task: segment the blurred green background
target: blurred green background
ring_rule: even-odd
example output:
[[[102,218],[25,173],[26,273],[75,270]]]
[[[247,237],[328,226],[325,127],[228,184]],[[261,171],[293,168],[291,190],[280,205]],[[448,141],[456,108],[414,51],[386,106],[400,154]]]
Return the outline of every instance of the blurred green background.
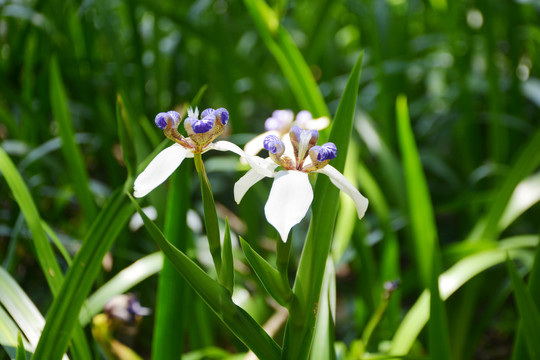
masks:
[[[335,112],[349,74],[361,51],[365,51],[347,172],[372,203],[365,220],[350,223],[346,214],[340,215],[335,243],[344,248],[336,250],[338,306],[336,340],[350,347],[360,337],[379,302],[383,282],[400,278],[400,289],[370,342],[370,350],[381,352],[424,287],[419,278],[410,213],[415,199],[406,192],[396,120],[396,99],[400,93],[407,97],[413,131],[430,192],[444,270],[469,255],[497,247],[497,240],[520,235],[534,235],[537,243],[540,211],[537,205],[540,181],[534,174],[540,162],[539,110],[540,104],[540,2],[535,0],[466,1],[374,0],[279,0],[268,2],[269,12],[261,17],[271,28],[276,20],[290,35],[306,62],[331,115]],[[69,252],[75,253],[97,210],[126,177],[117,130],[116,103],[120,93],[135,125],[134,136],[139,163],[165,138],[152,122],[158,112],[184,108],[200,93],[199,107],[228,108],[231,120],[226,138],[240,145],[264,130],[264,121],[276,109],[305,110],[309,105],[294,88],[295,81],[283,67],[278,41],[269,40],[250,7],[258,1],[211,0],[187,1],[54,0],[18,1],[0,0],[0,141],[25,181],[43,219],[54,229]],[[511,355],[519,318],[511,294],[506,267],[498,265],[470,281],[446,302],[453,359],[505,359]],[[239,207],[233,202],[232,185],[239,177],[237,160],[233,157],[208,155],[207,166],[221,216],[228,216],[234,231],[257,245],[259,251],[271,258],[275,232],[266,222],[261,212],[271,182],[260,184]],[[3,178],[0,183],[0,261],[45,314],[51,300],[20,211]],[[91,200],[80,200],[68,155],[61,151],[59,126],[53,114],[49,79],[52,59],[57,60],[68,100],[69,115],[88,178]],[[233,353],[246,350],[199,301],[193,300],[194,327],[185,326],[186,352],[215,345]],[[138,259],[158,249],[145,232],[124,230],[111,250],[108,263],[98,277],[97,287]],[[266,320],[273,309],[264,303],[264,291],[244,263],[237,265],[237,281],[250,291],[259,321]],[[144,319],[134,346],[145,357],[151,350],[152,317]],[[145,306],[154,307],[157,276],[153,276],[133,289]],[[158,223],[162,224],[167,188],[157,188],[150,201],[158,210]],[[293,257],[299,258],[307,220],[294,230]],[[200,197],[195,176],[191,183],[193,208],[200,213]],[[418,357],[425,356],[426,334],[422,333],[412,352]],[[532,267],[532,247],[521,267],[523,275]],[[519,197],[513,191],[526,178],[528,186]],[[310,107],[315,116],[324,115],[324,108]],[[511,198],[518,210],[508,209]]]

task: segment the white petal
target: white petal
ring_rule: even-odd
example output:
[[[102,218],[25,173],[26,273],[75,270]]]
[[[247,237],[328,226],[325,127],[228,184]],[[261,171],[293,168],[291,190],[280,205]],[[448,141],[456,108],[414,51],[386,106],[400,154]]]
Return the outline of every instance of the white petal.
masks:
[[[334,185],[347,194],[351,197],[355,204],[357,211],[359,219],[363,218],[364,215],[368,206],[368,199],[363,196],[340,172],[330,165],[327,165],[321,169],[317,170],[317,172],[322,173],[328,176]]]
[[[244,148],[244,152],[248,155],[256,155],[261,151],[262,151],[264,147],[263,144],[265,138],[270,135],[274,135],[278,137],[279,139],[280,135],[279,132],[272,130],[273,131],[268,131],[261,134],[255,137],[247,143],[246,144]]]
[[[327,117],[321,117],[319,118],[310,120],[306,125],[306,128],[312,130],[320,130],[324,129],[329,126],[330,122],[329,118]]]
[[[280,171],[277,174],[273,183],[268,200],[265,206],[265,214],[269,223],[274,226],[279,233],[283,242],[286,242],[291,228],[302,220],[307,212],[313,199],[313,192],[307,174],[297,171]]]
[[[295,159],[294,150],[290,138],[289,133],[283,135],[281,139],[284,143],[285,145],[285,151],[284,155],[288,156],[289,157],[294,160]]]
[[[187,157],[193,157],[193,154],[179,144],[175,144],[160,152],[148,165],[145,169],[136,179],[134,183],[134,197],[142,197],[146,195],[167,179],[182,162]]]
[[[266,176],[255,170],[251,169],[235,183],[234,188],[234,198],[237,204],[239,204],[246,192],[255,184]]]
[[[234,143],[227,141],[217,141],[217,142],[209,144],[206,149],[212,149],[220,151],[229,151],[233,152],[242,157],[246,155],[244,151]]]

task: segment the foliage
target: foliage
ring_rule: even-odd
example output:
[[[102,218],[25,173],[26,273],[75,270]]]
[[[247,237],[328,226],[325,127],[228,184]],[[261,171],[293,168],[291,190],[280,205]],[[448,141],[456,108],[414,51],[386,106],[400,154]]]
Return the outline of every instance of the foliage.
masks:
[[[236,358],[251,350],[261,358],[324,358],[357,359],[375,355],[467,359],[522,358],[540,351],[532,335],[538,326],[538,287],[533,281],[538,272],[538,226],[540,191],[540,132],[537,121],[540,104],[540,38],[539,5],[533,1],[482,2],[433,0],[291,1],[278,0],[114,1],[0,1],[0,341],[0,359],[115,358]],[[319,136],[338,145],[338,156],[332,163],[371,201],[365,218],[358,221],[353,204],[321,174],[311,177],[315,195],[310,212],[284,243],[265,219],[263,210],[272,181],[263,180],[249,191],[238,206],[233,200],[233,185],[249,168],[234,155],[214,151],[195,158],[195,164],[183,163],[169,181],[138,202],[131,198],[133,181],[155,155],[171,143],[152,122],[157,113],[174,109],[184,115],[188,106],[227,108],[231,119],[222,137],[241,146],[264,130],[264,121],[276,109],[309,110],[316,116],[329,115],[332,125]],[[96,321],[109,298],[129,291],[154,312],[124,327]],[[144,217],[146,231],[137,227],[136,212],[152,205],[158,218]]]

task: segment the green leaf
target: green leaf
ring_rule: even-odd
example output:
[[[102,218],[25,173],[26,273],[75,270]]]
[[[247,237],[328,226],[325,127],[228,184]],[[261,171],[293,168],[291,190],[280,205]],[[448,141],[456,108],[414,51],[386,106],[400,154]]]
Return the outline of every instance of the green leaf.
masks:
[[[532,237],[524,237],[517,239],[512,238],[499,242],[499,247],[468,256],[459,261],[439,276],[439,289],[441,298],[445,301],[456,291],[462,286],[477,275],[488,269],[505,261],[508,251],[513,259],[523,256],[524,248],[538,245],[538,237],[534,236]],[[401,322],[391,342],[389,353],[391,355],[406,355],[429,319],[430,309],[430,293],[426,289],[407,313]]]
[[[537,246],[535,252],[534,260],[529,277],[528,284],[528,288],[535,302],[537,308],[540,309],[540,246]],[[512,357],[513,360],[519,360],[527,357],[527,345],[525,342],[523,331],[524,331],[523,326],[519,324],[514,344],[514,349]]]
[[[56,57],[53,57],[50,64],[50,77],[49,81],[50,89],[51,104],[54,117],[58,125],[59,134],[62,140],[62,150],[67,163],[67,171],[72,180],[75,192],[85,215],[85,219],[89,222],[95,218],[97,211],[93,196],[90,190],[88,177],[81,152],[75,141],[75,133],[73,128],[71,116],[68,107],[68,102],[65,89],[62,80],[58,63]]]
[[[0,150],[0,170],[3,174],[24,216],[30,230],[37,257],[50,289],[54,296],[58,296],[63,280],[63,276],[51,246],[42,225],[43,222],[39,214],[36,206],[23,180],[9,157],[1,147]],[[72,351],[83,359],[87,358],[89,351],[82,329],[77,328],[73,341],[74,347]],[[58,356],[58,358],[65,352],[65,348]]]
[[[16,359],[17,338],[15,335],[20,331],[19,329],[10,316],[4,309],[3,307],[0,307],[0,344],[11,359]]]
[[[250,246],[249,243],[240,237],[242,248],[245,255],[253,270],[266,290],[275,301],[287,308],[292,299],[293,294],[289,284],[284,282],[280,272],[271,265]]]
[[[319,305],[312,346],[310,354],[310,359],[314,360],[323,359],[336,360],[335,341],[335,328],[336,298],[335,268],[332,260],[329,256],[327,264],[321,292]]]
[[[222,262],[223,260],[220,276],[220,280],[221,284],[225,286],[229,290],[232,295],[234,287],[234,267],[233,258],[231,236],[229,223],[227,218],[226,220],[226,224],[223,244],[222,255]]]
[[[24,291],[10,275],[7,271],[0,267],[0,303],[15,321],[20,330],[24,333],[29,342],[35,346],[37,344],[41,334],[41,330],[45,324],[45,320],[37,308]]]
[[[204,214],[204,219],[207,236],[209,243],[210,250],[218,276],[219,278],[221,271],[221,265],[222,261],[221,256],[221,244],[219,228],[219,223],[211,186],[205,170],[204,164],[200,153],[195,154],[194,161],[199,177],[203,202]]]
[[[79,321],[83,327],[89,324],[93,316],[97,315],[101,311],[108,300],[115,296],[126,292],[144,280],[157,273],[162,269],[163,263],[163,255],[160,251],[146,256],[136,261],[132,264],[120,271],[112,278],[104,284],[90,296],[86,300],[79,314]]]
[[[26,353],[22,338],[21,334],[22,333],[18,332],[17,339],[17,349],[16,360],[26,360]]]
[[[290,308],[290,315],[286,328],[283,351],[283,359],[306,359],[311,345],[316,316],[316,311],[322,284],[326,261],[329,253],[338,205],[339,191],[326,176],[319,176],[314,191],[314,199],[312,205],[313,213],[308,234],[301,257],[296,279],[293,290],[298,301],[293,301]],[[337,146],[340,156],[333,160],[332,165],[339,171],[343,170],[350,139],[356,104],[363,53],[358,59],[350,75],[333,122],[329,139]]]
[[[507,172],[508,176],[506,176],[495,193],[493,200],[489,202],[489,205],[486,217],[476,223],[478,224],[469,236],[469,240],[493,240],[497,238],[502,229],[499,225],[513,193],[520,182],[533,172],[537,168],[540,163],[540,129],[537,129],[535,133],[530,138],[529,142],[525,144],[512,166]]]
[[[134,123],[133,116],[128,113],[128,109],[125,107],[122,95],[118,94],[117,96],[116,113],[118,129],[118,133],[122,149],[123,157],[128,173],[127,176],[130,181],[134,178],[137,167],[137,161],[135,147],[133,140],[135,139],[132,124]]]
[[[514,295],[523,330],[522,334],[523,334],[527,345],[529,358],[534,359],[540,358],[540,343],[538,340],[538,335],[540,332],[540,313],[530,292],[521,278],[514,263],[507,257],[506,261],[512,284],[514,291]]]
[[[42,221],[35,204],[22,178],[9,157],[4,150],[0,147],[0,169],[13,195],[23,214],[31,232],[36,254],[46,279],[53,294],[57,294],[62,282],[62,275],[54,253],[42,225]]]
[[[144,213],[134,198],[129,195],[134,207],[138,211],[142,218],[148,231],[152,237],[160,247],[165,255],[182,275],[189,284],[232,332],[249,348],[257,355],[261,358],[268,359],[279,359],[281,355],[280,349],[273,339],[269,337],[259,324],[258,324],[242,309],[234,304],[227,289],[211,278],[197,265],[188,257],[183,253],[174,247],[163,235],[157,227]]]
[[[534,256],[534,260],[529,277],[529,290],[536,304],[536,307],[540,309],[540,246],[537,246]],[[523,335],[523,326],[519,323],[518,329],[514,343],[514,350],[512,356],[512,360],[518,360],[526,358],[528,356],[527,351],[527,344],[525,343],[525,339]]]
[[[301,108],[308,110],[316,117],[324,116],[328,116],[329,112],[324,100],[311,71],[308,65],[300,52],[296,46],[287,30],[279,24],[279,19],[276,13],[268,6],[264,0],[243,0],[263,40],[281,68],[283,73],[287,79],[298,102]]]
[[[94,221],[85,239],[81,248],[73,260],[73,264],[68,271],[59,293],[53,302],[49,311],[44,329],[34,355],[34,360],[45,359],[58,359],[66,350],[72,335],[72,331],[77,323],[82,306],[100,269],[102,260],[120,232],[125,226],[133,211],[122,188],[115,191],[105,206]]]
[[[431,359],[450,360],[451,358],[451,349],[450,345],[448,324],[445,305],[443,300],[441,299],[439,291],[439,276],[441,267],[439,257],[434,253],[429,290],[430,288],[430,309],[429,332],[429,353]]]
[[[408,202],[408,207],[416,260],[419,272],[424,285],[427,287],[430,282],[433,260],[432,260],[437,240],[437,233],[435,224],[435,220],[428,187],[423,171],[410,122],[406,98],[403,94],[397,97],[396,105],[398,137],[403,160],[403,165]]]
[[[514,190],[509,200],[504,212],[501,216],[498,226],[499,231],[503,231],[514,221],[521,215],[534,205],[540,201],[540,173],[537,173],[530,176],[519,183]]]
[[[170,341],[170,334],[176,334],[180,339],[184,331],[184,326],[190,315],[184,310],[189,308],[190,302],[187,295],[190,291],[187,283],[178,273],[175,266],[167,258],[163,262],[163,269],[159,275],[158,290],[155,315],[154,331],[152,345],[152,355],[154,359],[179,359],[185,347],[182,341]],[[190,193],[192,162],[184,162],[178,170],[170,178],[170,186],[168,191],[164,230],[173,245],[185,251],[189,248],[192,241],[191,231],[187,225],[187,212],[191,205],[190,197],[185,195]]]

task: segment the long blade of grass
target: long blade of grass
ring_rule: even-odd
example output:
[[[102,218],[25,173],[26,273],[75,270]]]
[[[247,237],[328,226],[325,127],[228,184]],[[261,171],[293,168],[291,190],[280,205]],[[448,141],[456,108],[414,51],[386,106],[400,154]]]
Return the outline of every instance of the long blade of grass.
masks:
[[[22,337],[20,332],[18,332],[17,339],[17,349],[16,360],[26,360],[26,353]]]
[[[15,335],[20,331],[17,326],[6,311],[0,306],[0,344],[8,355],[10,359],[16,359],[16,355],[17,339]]]
[[[308,234],[301,257],[296,280],[293,289],[297,300],[292,302],[290,310],[290,317],[287,323],[284,340],[283,359],[307,359],[311,345],[316,316],[316,310],[319,299],[327,257],[329,253],[338,205],[339,197],[339,190],[333,186],[327,177],[318,177],[314,191],[313,213]],[[332,165],[341,172],[344,168],[352,127],[358,92],[359,81],[363,58],[362,54],[357,60],[347,83],[334,119],[329,140],[333,142],[340,151],[340,155],[334,161]]]
[[[499,248],[485,251],[480,253],[468,256],[459,261],[439,276],[439,289],[441,298],[445,301],[462,286],[477,275],[494,266],[504,262],[508,252],[512,258],[520,258],[523,254],[524,248],[535,246],[538,244],[538,237],[534,236],[523,238],[524,241],[514,241],[514,238],[499,242]],[[429,319],[430,295],[429,291],[425,290],[411,308],[403,319],[391,342],[389,354],[394,355],[404,355],[408,353],[423,328]]]
[[[514,291],[514,295],[523,330],[522,334],[524,336],[528,351],[529,358],[534,359],[540,358],[540,343],[538,340],[538,335],[540,332],[540,313],[530,292],[521,278],[515,264],[507,257],[506,261],[512,284]]]
[[[186,281],[179,275],[174,266],[168,259],[164,259],[162,272],[159,277],[156,307],[156,316],[152,346],[152,359],[179,359],[185,347],[182,341],[171,341],[171,334],[175,334],[175,339],[181,339],[186,321],[187,316],[186,309],[190,307],[187,295],[189,290]],[[189,193],[192,164],[188,162],[183,162],[181,171],[176,171],[170,179],[171,185],[168,194],[165,222],[165,235],[171,240],[171,244],[184,251],[188,250],[191,240],[191,231],[187,225],[187,213],[190,206],[190,197],[184,195]]]
[[[336,359],[335,340],[334,327],[335,329],[336,296],[335,271],[333,261],[329,257],[327,264],[322,287],[316,324],[314,332],[313,341],[310,358],[314,360],[323,359],[333,360]]]
[[[439,276],[441,267],[439,257],[436,253],[438,251],[434,249],[432,270],[431,275],[431,280],[429,285],[430,295],[430,309],[429,332],[429,351],[431,359],[446,360],[451,360],[451,350],[449,336],[448,322],[446,314],[446,310],[444,302],[441,298],[439,290]]]
[[[135,172],[137,168],[137,161],[135,147],[133,140],[135,138],[132,125],[134,121],[131,115],[125,105],[122,95],[118,93],[117,98],[116,113],[118,129],[118,133],[122,149],[124,161],[127,169],[127,178],[131,181],[135,175]]]
[[[537,246],[536,248],[534,260],[529,277],[528,284],[528,289],[531,295],[535,302],[537,309],[540,309],[540,246]],[[512,357],[513,360],[525,359],[528,355],[527,350],[527,344],[525,343],[524,330],[523,326],[520,324],[516,333],[516,335]]]
[[[430,283],[431,273],[437,235],[435,220],[427,183],[424,175],[420,158],[411,126],[406,97],[401,94],[397,99],[396,105],[398,137],[401,151],[403,158],[403,164],[408,202],[409,215],[411,226],[412,237],[414,245],[416,262],[418,267],[418,271],[425,287]]]
[[[24,216],[31,233],[36,252],[37,257],[50,288],[53,294],[57,294],[62,282],[62,275],[54,253],[41,224],[41,219],[36,206],[21,176],[18,172],[15,166],[5,151],[0,146],[0,169],[12,193]]]
[[[67,163],[67,170],[72,180],[75,192],[79,201],[87,222],[90,223],[95,217],[97,213],[97,209],[89,185],[88,175],[86,171],[83,158],[80,150],[75,141],[75,133],[73,127],[70,113],[68,107],[68,103],[65,89],[63,84],[57,58],[53,57],[50,64],[50,79],[49,79],[51,103],[54,117],[58,125],[59,134],[62,141],[62,150]]]
[[[81,248],[73,260],[73,264],[68,271],[64,282],[48,313],[45,326],[34,356],[35,360],[44,359],[51,360],[60,358],[65,351],[71,339],[73,328],[77,323],[82,306],[100,269],[102,259],[126,224],[133,211],[129,205],[123,188],[119,188],[114,193],[94,221]]]
[[[205,227],[211,253],[217,274],[220,279],[222,260],[221,258],[222,254],[219,227],[219,223],[211,186],[207,175],[205,169],[200,153],[195,155],[194,160],[200,183],[203,202]]]
[[[0,170],[3,174],[25,218],[31,233],[37,257],[50,289],[55,297],[59,294],[61,286],[63,282],[63,276],[51,246],[42,225],[42,221],[35,204],[22,178],[9,157],[0,146]],[[74,345],[74,351],[82,359],[86,359],[89,353],[88,347],[83,332],[79,327],[75,332],[73,341]],[[60,358],[63,352],[57,356]]]
[[[329,112],[321,93],[309,68],[302,55],[294,43],[290,35],[285,28],[280,25],[278,16],[272,8],[270,8],[264,0],[243,0],[252,17],[263,40],[281,68],[291,87],[294,94],[301,108],[311,111],[315,117],[324,116],[328,116]]]
[[[221,279],[220,281],[230,292],[232,295],[234,288],[234,268],[232,248],[232,243],[229,223],[227,218],[226,221],[226,225],[225,229],[223,245],[222,254],[222,267],[220,275]]]
[[[468,238],[470,240],[493,240],[497,238],[501,230],[499,224],[511,197],[518,184],[535,170],[540,163],[540,130],[538,128],[518,156],[512,166],[508,171],[507,175],[496,192],[493,200],[489,202],[489,207],[485,219],[479,222]]]
[[[31,344],[36,345],[39,339],[45,320],[37,308],[24,291],[10,275],[4,269],[0,267],[0,303],[8,312],[17,324]]]
[[[92,317],[99,313],[103,308],[107,301],[116,295],[123,294],[135,286],[151,276],[156,274],[162,269],[163,263],[163,256],[161,252],[155,252],[136,261],[119,272],[91,295],[87,299],[84,304],[79,315],[79,321],[83,327],[91,321]]]
[[[188,257],[172,245],[163,235],[159,229],[144,213],[135,200],[130,196],[132,203],[143,219],[146,228],[154,240],[158,244],[165,255],[182,275],[189,284],[232,332],[249,348],[260,357],[266,359],[279,359],[281,354],[280,348],[275,342],[243,309],[234,304],[226,288],[211,278],[197,265]]]
[[[513,192],[506,208],[500,219],[498,226],[499,232],[504,230],[521,215],[534,205],[540,201],[540,173],[536,173],[522,181],[517,185]]]
[[[292,299],[292,291],[289,285],[284,283],[280,272],[271,265],[250,246],[249,243],[240,237],[242,248],[247,259],[256,275],[261,281],[266,290],[272,297],[277,302],[281,305],[287,307]]]

